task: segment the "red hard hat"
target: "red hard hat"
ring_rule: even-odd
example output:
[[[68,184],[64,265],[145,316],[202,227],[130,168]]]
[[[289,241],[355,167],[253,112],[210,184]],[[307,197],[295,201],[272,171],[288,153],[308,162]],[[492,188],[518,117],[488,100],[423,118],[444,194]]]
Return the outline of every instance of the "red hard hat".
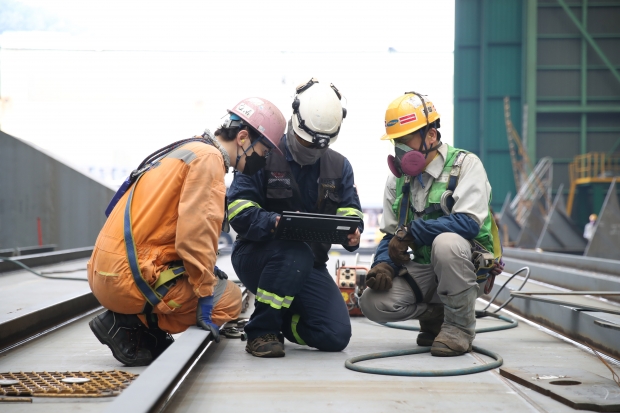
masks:
[[[254,97],[244,99],[228,111],[238,116],[245,122],[256,130],[270,141],[270,142],[281,155],[282,153],[278,146],[284,134],[286,126],[286,121],[280,110],[271,102],[263,98]]]

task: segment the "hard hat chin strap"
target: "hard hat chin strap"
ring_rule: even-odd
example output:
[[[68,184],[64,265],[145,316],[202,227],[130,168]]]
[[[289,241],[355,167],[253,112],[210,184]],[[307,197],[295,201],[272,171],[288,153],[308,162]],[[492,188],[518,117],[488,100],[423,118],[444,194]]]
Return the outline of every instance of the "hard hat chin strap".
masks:
[[[424,137],[418,151],[419,152],[423,154],[426,159],[428,155],[428,154],[433,151],[438,150],[438,149],[442,144],[441,140],[436,147],[432,143],[429,149],[427,147]]]

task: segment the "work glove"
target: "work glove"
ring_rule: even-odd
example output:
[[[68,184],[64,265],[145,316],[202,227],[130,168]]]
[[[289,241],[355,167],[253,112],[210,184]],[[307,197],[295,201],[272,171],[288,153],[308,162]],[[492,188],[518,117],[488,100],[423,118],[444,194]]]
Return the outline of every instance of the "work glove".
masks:
[[[389,264],[385,262],[381,262],[371,268],[366,277],[366,286],[376,291],[386,291],[392,288],[392,281],[394,277],[394,270]]]
[[[489,272],[489,276],[485,284],[484,291],[485,294],[489,294],[492,290],[494,283],[495,277],[503,272],[503,271],[505,264],[501,258],[498,262],[496,262],[492,269]]]
[[[220,336],[219,327],[213,322],[211,318],[213,307],[213,296],[200,297],[198,301],[197,312],[197,325],[207,331],[211,332],[212,337],[215,342],[220,342]]]
[[[223,271],[216,266],[214,266],[214,275],[220,279],[225,280],[229,279],[228,278],[228,275]]]
[[[396,231],[393,238],[390,241],[388,247],[388,253],[391,260],[398,265],[403,265],[411,260],[410,255],[407,251],[410,245],[413,246],[414,239],[406,226],[400,226]]]

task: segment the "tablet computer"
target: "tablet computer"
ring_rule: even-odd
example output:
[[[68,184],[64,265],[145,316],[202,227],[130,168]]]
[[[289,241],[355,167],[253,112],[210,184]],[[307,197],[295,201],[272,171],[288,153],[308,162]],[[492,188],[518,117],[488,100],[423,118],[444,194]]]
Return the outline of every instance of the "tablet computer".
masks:
[[[348,244],[348,234],[354,233],[358,227],[361,221],[359,217],[355,216],[340,216],[300,212],[284,211],[282,214],[276,230],[276,238],[279,239],[295,241],[316,242],[334,244]]]

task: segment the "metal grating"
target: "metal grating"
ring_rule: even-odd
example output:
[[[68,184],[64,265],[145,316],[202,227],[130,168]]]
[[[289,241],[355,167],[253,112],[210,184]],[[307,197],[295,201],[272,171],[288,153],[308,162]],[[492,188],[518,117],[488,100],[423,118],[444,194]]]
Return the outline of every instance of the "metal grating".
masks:
[[[112,371],[70,372],[38,372],[0,373],[0,383],[4,382],[19,381],[15,384],[0,385],[0,396],[68,397],[105,397],[116,396],[134,380],[139,375],[117,370]],[[62,381],[67,379],[77,381],[81,379],[89,379],[83,383],[68,383]]]

